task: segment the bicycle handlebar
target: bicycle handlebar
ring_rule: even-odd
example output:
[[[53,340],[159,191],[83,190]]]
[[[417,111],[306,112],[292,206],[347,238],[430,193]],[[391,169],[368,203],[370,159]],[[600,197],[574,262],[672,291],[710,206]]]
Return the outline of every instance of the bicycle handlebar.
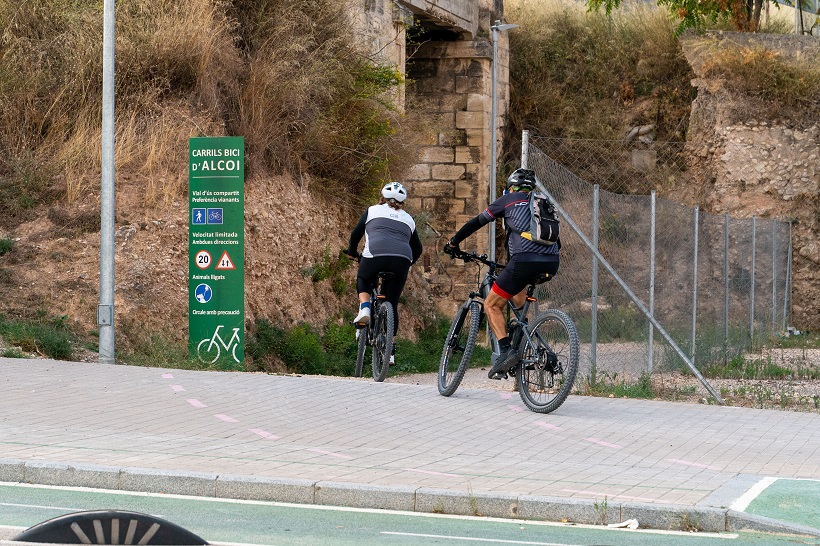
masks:
[[[448,252],[445,248],[444,252],[450,255],[454,259],[461,259],[466,263],[474,261],[477,261],[492,268],[501,268],[502,266],[496,262],[489,260],[487,254],[478,254],[475,251],[470,253],[451,247]]]

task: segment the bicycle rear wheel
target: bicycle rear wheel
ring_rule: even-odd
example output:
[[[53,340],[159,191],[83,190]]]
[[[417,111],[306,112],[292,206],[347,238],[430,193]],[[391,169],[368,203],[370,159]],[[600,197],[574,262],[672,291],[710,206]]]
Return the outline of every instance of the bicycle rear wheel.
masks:
[[[372,367],[373,373],[373,377],[376,382],[382,382],[386,378],[388,370],[390,357],[392,352],[393,342],[394,316],[392,305],[386,301],[382,301],[378,306],[375,319],[373,334]]]
[[[579,342],[576,328],[570,317],[560,310],[549,310],[535,318],[531,325],[531,337],[536,350],[529,346],[524,347],[524,353],[516,374],[520,397],[527,407],[537,413],[549,413],[560,407],[570,393],[579,366]]]
[[[478,302],[469,300],[457,310],[444,345],[438,373],[438,388],[440,395],[449,396],[453,394],[459,386],[468,367],[476,341],[481,319],[481,307]]]
[[[354,377],[361,377],[362,375],[367,345],[368,332],[368,328],[362,328],[357,330],[358,342],[357,340],[358,346],[357,358],[354,373]]]

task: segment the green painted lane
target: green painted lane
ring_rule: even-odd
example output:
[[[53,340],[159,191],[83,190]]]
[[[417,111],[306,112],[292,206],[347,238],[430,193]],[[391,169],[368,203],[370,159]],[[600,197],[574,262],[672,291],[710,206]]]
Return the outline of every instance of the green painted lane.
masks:
[[[329,544],[346,546],[444,544],[510,544],[556,546],[606,545],[611,546],[690,546],[739,545],[772,546],[795,544],[794,538],[752,533],[730,534],[684,533],[620,530],[587,526],[467,517],[261,502],[219,500],[205,498],[103,491],[89,489],[0,484],[0,525],[28,527],[57,516],[85,510],[127,510],[153,515],[179,525],[212,543],[231,543],[305,546],[319,544]],[[801,544],[820,546],[820,539],[801,539]]]
[[[802,479],[778,479],[765,489],[751,502],[744,512],[816,528],[820,528],[820,480]]]

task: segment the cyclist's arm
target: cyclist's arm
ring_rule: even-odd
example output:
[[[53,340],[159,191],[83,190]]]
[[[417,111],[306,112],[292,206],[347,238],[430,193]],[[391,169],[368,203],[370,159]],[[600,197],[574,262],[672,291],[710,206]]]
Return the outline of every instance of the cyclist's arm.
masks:
[[[450,240],[450,244],[457,247],[461,242],[485,225],[489,223],[491,220],[485,211],[470,220],[463,225]]]
[[[414,230],[409,241],[412,253],[412,265],[416,262],[422,254],[423,248],[416,230]]]
[[[365,228],[368,215],[367,209],[363,214],[351,233],[349,243],[347,254],[356,256],[358,245],[365,233]]]

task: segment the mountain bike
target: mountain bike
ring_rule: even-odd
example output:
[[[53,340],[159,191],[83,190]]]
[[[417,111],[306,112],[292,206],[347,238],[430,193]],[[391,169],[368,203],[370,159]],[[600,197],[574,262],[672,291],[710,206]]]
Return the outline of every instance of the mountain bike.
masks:
[[[361,377],[367,348],[372,347],[372,369],[373,377],[376,382],[383,382],[386,377],[389,366],[389,361],[393,347],[394,313],[393,306],[385,298],[381,291],[384,280],[394,276],[389,272],[380,272],[378,276],[378,282],[371,292],[370,302],[371,316],[367,325],[357,329],[358,349],[356,364],[354,372],[355,377]]]
[[[530,410],[540,413],[549,413],[560,407],[570,393],[579,366],[579,342],[575,324],[567,314],[557,309],[549,309],[536,315],[532,322],[528,321],[527,314],[537,299],[533,294],[537,285],[550,280],[550,276],[544,275],[528,284],[525,303],[519,308],[509,301],[510,318],[508,333],[512,346],[523,356],[515,365],[501,374],[505,379],[509,373],[515,377],[521,399]],[[480,327],[485,315],[483,303],[500,271],[504,266],[488,259],[486,255],[453,250],[449,255],[466,263],[478,262],[487,266],[488,270],[476,291],[472,291],[456,312],[443,348],[438,375],[438,388],[441,395],[450,396],[456,391],[469,365]],[[490,336],[494,354],[499,353],[497,340]]]

